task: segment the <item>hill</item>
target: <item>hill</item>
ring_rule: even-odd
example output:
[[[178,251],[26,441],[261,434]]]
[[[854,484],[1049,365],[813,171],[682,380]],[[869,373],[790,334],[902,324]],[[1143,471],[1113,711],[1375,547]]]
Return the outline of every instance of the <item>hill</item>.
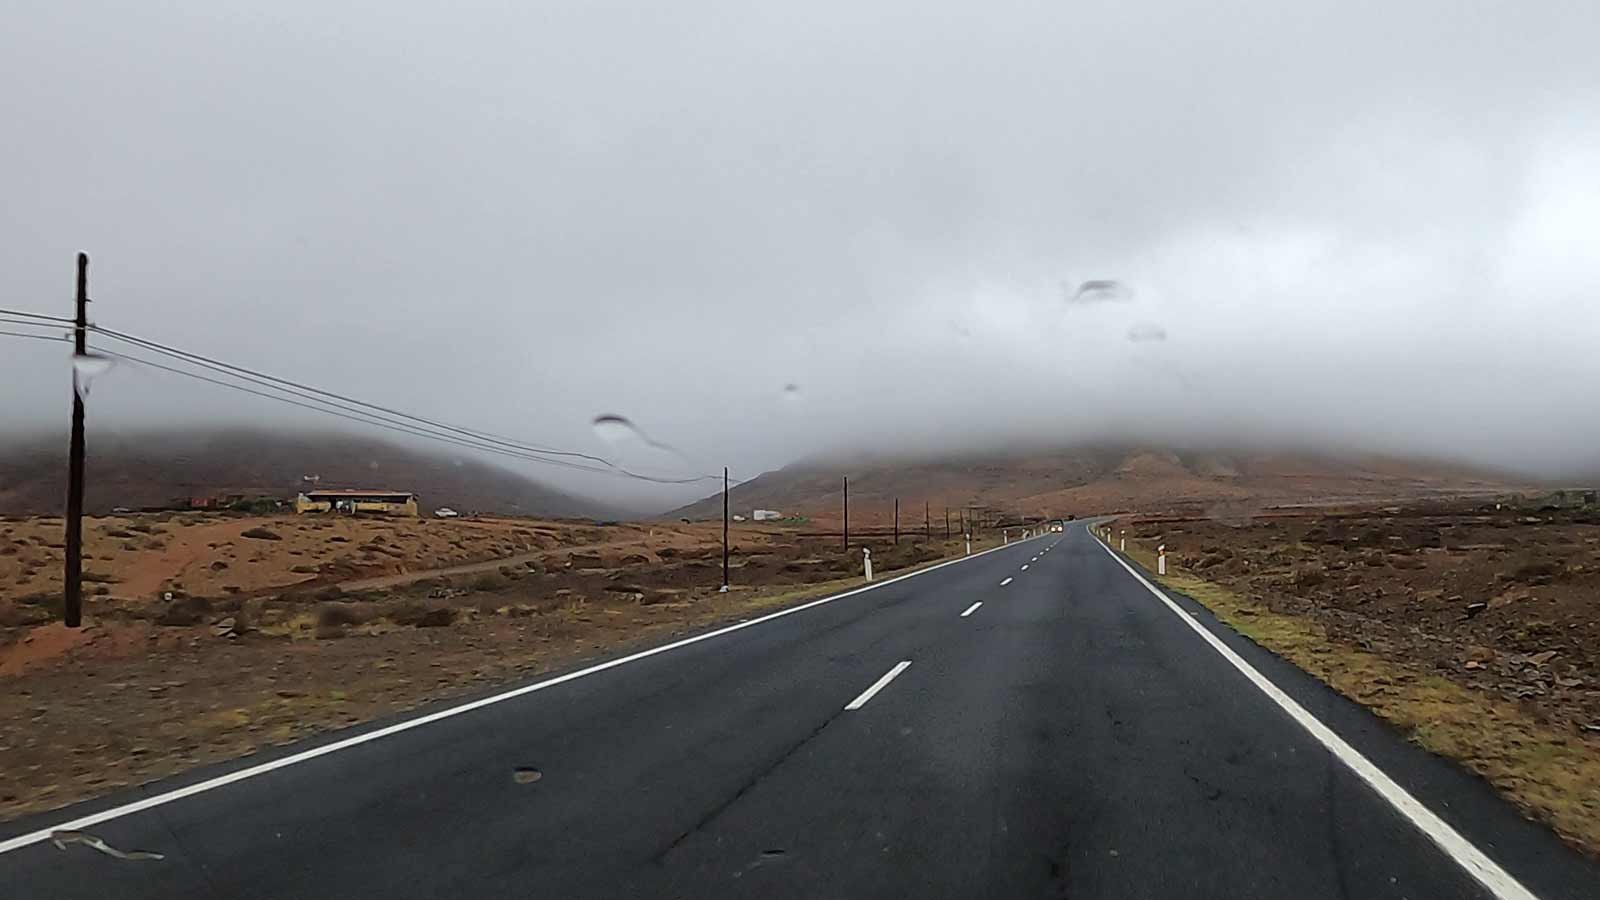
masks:
[[[798,463],[764,475],[731,489],[731,506],[747,514],[751,508],[770,508],[827,522],[840,519],[842,476],[850,476],[851,523],[883,524],[891,520],[894,497],[901,499],[902,523],[919,523],[926,503],[941,522],[944,507],[986,506],[1008,514],[1079,515],[1110,511],[1173,512],[1213,511],[1220,515],[1261,506],[1334,503],[1512,490],[1522,483],[1513,476],[1477,471],[1449,463],[1307,453],[1242,451],[1177,451],[1132,447],[1094,447],[1020,455],[900,460],[863,458]],[[703,519],[721,515],[720,493],[666,515]]]
[[[229,431],[166,434],[90,433],[86,463],[86,512],[100,514],[117,507],[141,508],[170,505],[182,498],[235,493],[289,498],[308,486],[302,476],[320,475],[320,487],[365,487],[417,492],[424,510],[444,506],[464,510],[550,517],[616,517],[615,511],[596,501],[559,491],[528,478],[479,460],[474,453],[437,453],[342,433]],[[37,438],[0,445],[0,514],[61,514],[66,491],[66,440]]]

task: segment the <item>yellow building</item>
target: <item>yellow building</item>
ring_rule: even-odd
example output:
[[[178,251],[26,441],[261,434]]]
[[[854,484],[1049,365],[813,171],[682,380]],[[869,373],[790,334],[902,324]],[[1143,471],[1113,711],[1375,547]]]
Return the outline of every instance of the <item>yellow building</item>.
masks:
[[[320,512],[371,513],[419,516],[416,495],[408,492],[376,490],[318,490],[299,494],[295,501],[296,513]]]

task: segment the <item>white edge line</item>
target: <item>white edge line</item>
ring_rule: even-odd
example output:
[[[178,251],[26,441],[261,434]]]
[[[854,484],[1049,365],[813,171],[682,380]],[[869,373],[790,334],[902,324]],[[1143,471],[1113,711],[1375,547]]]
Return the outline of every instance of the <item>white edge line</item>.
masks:
[[[960,614],[960,617],[968,617],[984,604],[981,600],[970,605],[965,611]]]
[[[1534,894],[1447,823],[1436,815],[1363,755],[1247,662],[1108,547],[1103,546],[1107,553],[1295,721],[1471,876],[1501,900],[1539,900]]]
[[[250,766],[179,788],[0,841],[0,855],[47,840],[53,831],[80,830],[333,753],[594,674],[882,587],[1008,548],[1002,545],[840,593],[820,598],[795,606],[544,680],[306,750],[278,759]]]
[[[1009,584],[1013,581],[1013,577],[1006,577],[1001,583],[1000,581],[1000,586],[1005,586]]]
[[[911,665],[911,661],[907,660],[898,663],[881,677],[862,693],[845,706],[845,710],[857,710],[862,707],[895,678]]]

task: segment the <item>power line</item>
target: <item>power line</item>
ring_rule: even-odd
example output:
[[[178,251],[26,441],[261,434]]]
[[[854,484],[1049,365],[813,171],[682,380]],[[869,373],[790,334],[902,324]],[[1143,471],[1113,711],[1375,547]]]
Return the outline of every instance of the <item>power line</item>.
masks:
[[[63,335],[54,335],[30,333],[7,331],[0,331],[0,335],[6,336],[37,339],[53,341],[67,341],[71,339]]]
[[[7,316],[0,316],[0,323],[10,324],[36,328],[49,328],[56,327],[56,323],[37,321],[24,318],[15,318]],[[64,324],[71,325],[70,322]]]
[[[459,437],[437,431],[392,420],[379,415],[270,384],[262,385],[274,393],[211,377],[139,357],[102,348],[100,352],[112,357],[268,399],[276,400],[298,407],[405,434],[514,458],[588,472],[617,475],[660,484],[687,484],[702,481],[714,476],[674,479],[661,478],[633,472],[606,463],[606,468],[538,455],[526,449],[509,449],[476,439]],[[223,373],[242,380],[252,380],[239,375]],[[297,400],[283,394],[301,398]]]
[[[236,384],[127,354],[101,349],[105,355],[152,368],[196,379],[204,382],[346,419],[402,433],[527,460],[600,473],[627,474],[614,470],[534,456],[406,426],[394,424],[365,413],[343,411],[313,404],[327,402],[316,400],[303,402]],[[649,480],[649,476],[631,475]]]
[[[15,310],[0,308],[0,315],[16,316],[68,324],[75,324],[75,320],[69,317],[56,316],[21,310]]]
[[[270,383],[274,390],[286,390],[275,386],[280,385],[362,407],[475,439],[503,445],[512,449],[541,454],[585,459],[623,471],[605,458],[581,452],[552,449],[524,443],[495,434],[460,427],[371,403],[290,380],[284,379],[121,332],[91,325],[91,329],[114,339],[133,344],[199,366],[246,379],[258,384]]]

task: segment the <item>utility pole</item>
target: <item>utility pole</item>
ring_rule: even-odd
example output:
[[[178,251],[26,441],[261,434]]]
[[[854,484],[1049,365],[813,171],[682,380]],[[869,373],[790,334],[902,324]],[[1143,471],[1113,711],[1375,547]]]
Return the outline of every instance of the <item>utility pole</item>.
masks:
[[[946,539],[949,540],[951,536],[951,525],[948,505],[946,506],[944,512]]]
[[[722,554],[722,592],[727,592],[729,587],[729,483],[728,468],[724,467],[724,474]]]
[[[65,526],[64,623],[68,628],[81,627],[81,573],[82,542],[81,525],[84,493],[85,411],[78,371],[75,365],[73,379],[73,401],[69,455],[69,480]],[[76,315],[74,332],[75,362],[86,354],[86,332],[87,278],[88,256],[80,252],[77,259]]]
[[[897,496],[894,500],[894,530],[893,543],[897,546],[899,535],[899,500]]]
[[[925,500],[925,540],[931,540],[931,504]]]
[[[844,475],[843,480],[843,547],[848,553],[849,547],[848,514],[848,477]]]

